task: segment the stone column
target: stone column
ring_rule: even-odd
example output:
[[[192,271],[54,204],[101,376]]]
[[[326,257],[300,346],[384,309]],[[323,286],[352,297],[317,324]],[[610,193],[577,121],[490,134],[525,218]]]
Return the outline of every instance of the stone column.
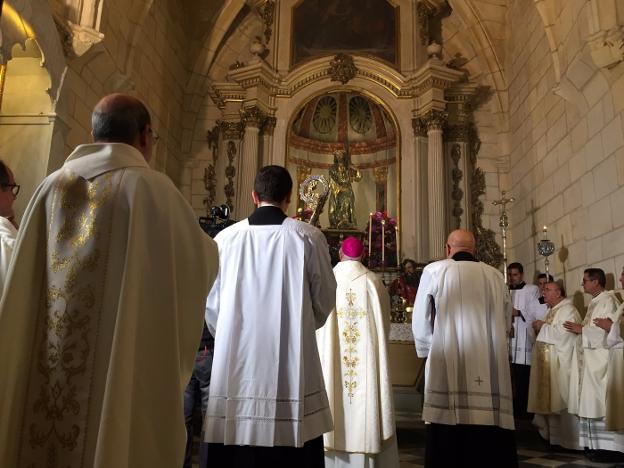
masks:
[[[429,260],[438,260],[445,257],[445,245],[447,233],[446,205],[445,198],[446,186],[445,182],[443,132],[443,125],[447,116],[443,111],[432,110],[424,117],[427,125],[428,147],[427,157],[428,167],[428,197],[429,215],[428,219],[429,231]]]
[[[429,259],[428,238],[429,234],[428,227],[428,223],[422,221],[428,219],[428,200],[427,147],[427,126],[423,118],[415,118],[411,120],[414,133],[414,153],[415,157],[413,179],[416,200],[415,221],[414,231],[417,238],[417,250],[415,254],[417,262],[424,263]]]
[[[251,195],[256,174],[259,168],[259,149],[259,131],[265,117],[263,113],[256,107],[251,107],[241,111],[242,122],[244,126],[244,132],[238,178],[238,190],[234,213],[235,218],[240,220],[249,216],[253,212],[254,207]]]
[[[276,124],[276,117],[266,117],[263,123],[262,130],[262,139],[261,158],[260,158],[262,166],[268,165],[273,163],[273,135]]]

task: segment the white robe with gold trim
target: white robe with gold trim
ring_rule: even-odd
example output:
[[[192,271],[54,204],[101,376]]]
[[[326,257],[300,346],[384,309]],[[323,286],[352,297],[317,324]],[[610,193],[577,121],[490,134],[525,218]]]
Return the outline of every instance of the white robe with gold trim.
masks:
[[[334,430],[324,435],[326,467],[376,467],[390,468],[399,466],[398,453],[396,442],[392,387],[389,373],[388,350],[388,339],[390,316],[390,300],[387,290],[378,276],[356,261],[342,261],[333,268],[337,282],[336,307],[323,327],[317,331],[317,338],[326,387],[334,421]]]
[[[540,429],[540,434],[552,444],[559,445],[572,449],[580,448],[578,442],[578,422],[576,416],[568,415],[566,410],[569,390],[570,371],[574,348],[575,336],[564,329],[563,325],[566,321],[581,323],[580,314],[570,299],[564,299],[548,311],[544,323],[537,337],[533,352],[529,391],[529,400],[528,411],[536,414],[534,422]]]
[[[0,311],[0,466],[15,468],[98,468],[174,467],[181,466],[187,440],[183,414],[183,395],[193,368],[194,358],[202,330],[203,310],[206,295],[217,272],[217,250],[214,243],[200,228],[191,207],[167,177],[149,168],[139,150],[124,144],[79,145],[60,170],[45,178],[25,211]]]
[[[604,291],[590,301],[587,312],[583,320],[583,329],[576,339],[574,357],[572,361],[568,407],[569,412],[585,418],[604,418],[606,414],[606,402],[607,372],[609,357],[609,351],[606,341],[607,333],[592,322],[594,318],[609,318],[615,322],[617,318],[618,301],[613,291]]]

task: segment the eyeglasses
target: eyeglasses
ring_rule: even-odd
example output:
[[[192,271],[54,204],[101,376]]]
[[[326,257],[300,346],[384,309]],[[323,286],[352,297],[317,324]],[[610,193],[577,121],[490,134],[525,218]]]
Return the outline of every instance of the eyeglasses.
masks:
[[[10,188],[11,191],[14,196],[17,196],[20,190],[20,185],[18,184],[2,184],[3,191],[6,191],[6,188]]]
[[[160,138],[160,136],[151,128],[150,127],[149,132],[152,136],[154,143],[157,143]]]

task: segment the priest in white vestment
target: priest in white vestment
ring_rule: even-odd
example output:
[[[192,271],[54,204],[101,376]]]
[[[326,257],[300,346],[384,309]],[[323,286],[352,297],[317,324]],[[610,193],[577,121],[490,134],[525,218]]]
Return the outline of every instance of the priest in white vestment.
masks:
[[[455,230],[449,236],[446,247],[448,259],[432,263],[425,267],[420,282],[413,315],[413,330],[418,357],[426,357],[423,421],[427,422],[425,464],[429,467],[462,466],[477,453],[482,466],[517,466],[510,371],[508,356],[507,338],[511,325],[511,303],[507,286],[500,271],[474,258],[475,240],[471,231]]]
[[[537,286],[532,284],[526,284],[524,280],[524,273],[522,264],[513,261],[507,268],[510,292],[513,306],[513,333],[510,342],[510,353],[512,365],[514,401],[514,416],[519,417],[527,417],[527,412],[530,370],[532,351],[535,339],[535,335],[532,325],[534,320],[544,318],[533,314],[540,311],[535,307],[539,299],[539,290]]]
[[[183,411],[183,393],[190,376],[202,325],[204,299],[216,275],[218,262],[216,244],[200,229],[193,210],[168,177],[148,167],[154,138],[148,111],[141,102],[129,96],[111,95],[100,101],[93,113],[93,136],[96,143],[77,147],[60,169],[44,179],[29,204],[22,221],[0,311],[0,466],[8,468],[170,468],[182,465],[186,439]]]
[[[208,451],[208,467],[221,466],[248,468],[256,466],[291,466],[299,468],[322,466],[324,462],[322,434],[331,430],[333,426],[317,346],[315,330],[322,326],[336,304],[336,286],[327,243],[322,232],[313,226],[285,216],[292,192],[292,180],[287,170],[279,166],[264,166],[257,174],[252,195],[257,208],[249,217],[221,231],[216,237],[221,259],[219,274],[206,303],[206,322],[215,337],[215,343],[209,399],[204,427]]]
[[[583,449],[579,445],[578,418],[566,412],[569,388],[571,360],[573,356],[575,337],[563,327],[564,322],[581,323],[580,314],[571,300],[566,298],[563,286],[557,282],[548,282],[543,289],[543,296],[549,308],[544,320],[534,320],[533,325],[537,335],[532,357],[528,411],[535,414],[534,423],[539,429],[541,436],[553,445],[560,445],[569,449]]]
[[[605,291],[606,277],[603,270],[595,268],[585,269],[583,280],[584,291],[593,296],[589,304],[587,312],[581,324],[567,322],[563,325],[569,332],[576,335],[574,356],[572,360],[568,406],[568,412],[580,416],[580,444],[593,450],[617,450],[612,433],[605,431],[606,399],[608,378],[609,350],[607,343],[607,332],[595,324],[595,319],[608,318],[613,322],[617,320],[619,302],[613,291]]]
[[[337,283],[336,298],[336,307],[323,327],[317,331],[317,339],[328,397],[334,421],[334,431],[324,434],[325,468],[399,468],[399,460],[393,406],[393,395],[388,363],[388,340],[390,321],[390,298],[387,290],[380,278],[361,264],[363,245],[356,237],[346,237],[340,248],[340,262],[333,268]]]
[[[19,192],[20,186],[15,183],[14,175],[11,170],[4,162],[0,161],[0,298],[4,289],[17,235],[17,224],[13,210],[13,204]]]

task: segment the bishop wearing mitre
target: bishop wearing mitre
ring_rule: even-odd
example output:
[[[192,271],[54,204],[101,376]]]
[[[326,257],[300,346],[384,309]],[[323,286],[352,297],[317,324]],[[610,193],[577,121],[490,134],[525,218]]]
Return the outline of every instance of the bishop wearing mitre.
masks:
[[[388,341],[390,310],[390,298],[384,285],[377,275],[366,268],[361,262],[363,244],[356,237],[348,237],[343,241],[340,251],[340,262],[333,268],[337,283],[336,306],[323,327],[317,331],[317,340],[328,397],[334,420],[334,431],[324,434],[325,458],[326,468],[340,468],[375,467],[388,468],[399,467],[398,451],[395,430],[392,389],[388,365]]]

